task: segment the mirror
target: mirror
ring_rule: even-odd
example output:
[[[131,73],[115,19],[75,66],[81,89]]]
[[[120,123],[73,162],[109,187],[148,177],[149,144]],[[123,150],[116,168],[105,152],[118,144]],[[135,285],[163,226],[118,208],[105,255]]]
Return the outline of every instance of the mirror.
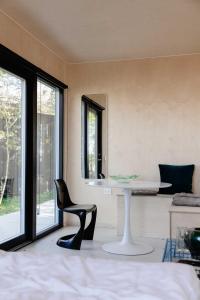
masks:
[[[108,119],[107,116],[108,111],[107,106],[107,96],[104,94],[86,94],[82,96],[81,111],[81,143],[82,147],[81,152],[81,168],[83,178],[93,178],[91,179],[107,177],[107,150],[108,152],[107,133],[108,129],[107,122]]]

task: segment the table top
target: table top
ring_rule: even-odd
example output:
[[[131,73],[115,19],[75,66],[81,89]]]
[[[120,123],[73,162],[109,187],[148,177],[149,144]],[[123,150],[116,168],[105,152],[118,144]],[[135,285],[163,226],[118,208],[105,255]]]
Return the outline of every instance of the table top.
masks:
[[[158,182],[152,181],[145,181],[133,180],[129,182],[124,182],[116,181],[108,179],[93,179],[95,180],[90,180],[87,182],[86,182],[89,186],[107,188],[118,188],[136,190],[148,190],[153,189],[166,188],[171,186],[171,184],[169,183]]]

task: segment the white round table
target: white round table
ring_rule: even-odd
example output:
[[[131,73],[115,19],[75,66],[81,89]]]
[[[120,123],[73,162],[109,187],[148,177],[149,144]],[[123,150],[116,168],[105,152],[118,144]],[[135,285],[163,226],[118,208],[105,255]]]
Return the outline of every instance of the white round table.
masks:
[[[134,241],[132,237],[130,226],[130,204],[132,193],[132,191],[141,190],[145,190],[143,191],[168,187],[172,185],[168,183],[157,182],[145,181],[132,181],[129,183],[124,183],[116,181],[106,179],[98,180],[92,180],[86,183],[90,186],[105,188],[119,188],[123,190],[124,194],[125,207],[124,228],[122,240],[105,244],[102,246],[105,251],[115,254],[128,255],[142,255],[150,253],[155,249],[149,245],[145,244]]]

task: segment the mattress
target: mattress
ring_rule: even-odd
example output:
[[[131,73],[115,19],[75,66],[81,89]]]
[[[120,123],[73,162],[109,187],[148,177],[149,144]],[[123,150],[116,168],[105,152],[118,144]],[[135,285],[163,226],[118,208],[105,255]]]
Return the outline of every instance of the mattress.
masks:
[[[52,255],[41,254],[37,255],[24,252],[8,252],[0,251],[0,299],[3,300],[59,300],[63,299],[78,300],[89,300],[93,299],[98,300],[102,299],[105,300],[127,300],[131,299],[136,300],[200,300],[200,286],[194,270],[191,266],[174,263],[139,263],[127,261],[113,260],[108,259],[82,258],[78,256],[58,255]]]

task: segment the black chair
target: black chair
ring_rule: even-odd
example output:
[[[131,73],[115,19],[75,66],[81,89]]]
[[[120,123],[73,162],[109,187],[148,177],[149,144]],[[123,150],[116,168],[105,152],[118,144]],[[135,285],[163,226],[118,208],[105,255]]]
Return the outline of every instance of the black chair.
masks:
[[[105,179],[105,175],[103,173],[99,173],[100,180],[101,179]]]
[[[80,227],[79,231],[75,234],[68,235],[60,238],[57,242],[57,245],[64,248],[80,250],[81,246],[82,240],[93,240],[94,230],[96,221],[97,209],[96,205],[91,204],[85,205],[78,205],[72,202],[69,195],[68,189],[63,179],[56,179],[58,180],[54,180],[56,186],[57,194],[57,202],[58,208],[64,212],[66,212],[74,214],[79,216],[80,220]],[[86,216],[88,213],[92,213],[92,216],[91,221],[87,228],[85,230],[85,226]]]

